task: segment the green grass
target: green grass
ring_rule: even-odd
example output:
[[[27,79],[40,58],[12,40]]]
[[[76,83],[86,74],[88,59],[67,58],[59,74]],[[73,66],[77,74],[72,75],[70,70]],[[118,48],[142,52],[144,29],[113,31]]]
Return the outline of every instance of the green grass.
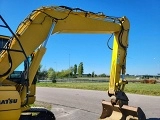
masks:
[[[49,87],[64,88],[70,88],[79,89],[94,90],[107,91],[108,89],[108,83],[37,83],[37,86],[42,87]],[[133,93],[140,94],[149,95],[160,96],[160,84],[150,84],[134,83],[131,83],[127,84],[125,88],[125,92],[129,93]]]
[[[135,83],[130,83],[127,85],[126,86],[125,90],[130,93],[142,94],[147,95],[151,95],[160,96],[160,84],[159,83],[157,84],[149,84]]]

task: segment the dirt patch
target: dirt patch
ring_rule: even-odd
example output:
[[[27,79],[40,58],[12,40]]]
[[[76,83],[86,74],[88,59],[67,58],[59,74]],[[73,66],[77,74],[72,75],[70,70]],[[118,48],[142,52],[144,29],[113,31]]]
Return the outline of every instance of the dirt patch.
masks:
[[[155,80],[142,80],[141,83],[154,84],[156,84],[157,81]]]

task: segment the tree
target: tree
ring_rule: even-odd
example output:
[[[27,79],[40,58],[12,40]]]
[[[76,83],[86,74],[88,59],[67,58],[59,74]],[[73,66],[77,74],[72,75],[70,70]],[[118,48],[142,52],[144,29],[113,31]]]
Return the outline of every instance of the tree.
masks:
[[[106,77],[106,74],[104,73],[102,74],[100,74],[99,77]]]
[[[75,64],[73,69],[74,75],[75,77],[77,73],[77,65]]]
[[[44,68],[41,72],[41,67],[40,70],[38,74],[38,79],[43,79],[43,80],[47,78],[47,70],[45,69]]]
[[[69,70],[70,70],[69,76],[70,75],[71,78],[73,76],[74,68],[72,67],[71,66]]]
[[[95,76],[94,70],[92,73],[92,77],[96,77]]]
[[[78,75],[81,76],[82,76],[84,70],[83,67],[83,62],[80,62],[79,66],[78,67]]]
[[[69,77],[70,71],[70,69],[66,69],[68,70],[62,70],[56,74],[58,75],[57,76],[60,78],[65,78]]]
[[[38,70],[38,72],[41,72],[42,65],[40,63]]]
[[[48,79],[53,80],[55,80],[56,76],[56,73],[53,68],[49,68],[47,74]]]
[[[36,77],[39,78],[40,78],[40,76],[42,65],[40,64],[38,69],[36,73]]]

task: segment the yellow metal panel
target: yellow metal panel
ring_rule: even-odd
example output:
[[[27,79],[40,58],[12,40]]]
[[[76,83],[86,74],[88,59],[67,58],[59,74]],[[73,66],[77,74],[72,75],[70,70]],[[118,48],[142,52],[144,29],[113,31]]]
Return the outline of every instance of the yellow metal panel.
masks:
[[[33,104],[35,101],[36,97],[34,96],[29,96],[29,99],[28,104]]]
[[[118,39],[117,41],[118,36],[118,32],[116,36],[116,33],[114,39],[113,44],[113,48],[114,48],[112,52],[111,68],[110,71],[111,69],[110,74],[110,78],[109,87],[109,91],[110,93],[114,93],[115,89],[116,89],[115,86],[116,83],[119,82],[120,76],[120,71],[121,69],[119,67],[120,61],[120,59],[119,56],[120,58],[119,53],[120,55],[118,48],[119,50],[118,43]]]
[[[0,89],[0,96],[1,94],[0,101],[0,111],[7,111],[5,110],[9,111],[12,110],[16,110],[20,109],[21,103],[20,96],[18,92],[16,90],[15,92],[15,87],[13,86],[1,86]]]
[[[20,97],[17,91],[0,91],[1,96],[0,99],[0,104],[1,108],[0,106],[0,111],[3,110],[4,110],[19,109],[21,104],[19,103],[21,103],[20,98]]]
[[[26,88],[27,90],[26,86],[24,86],[22,92],[20,94],[21,100],[21,104],[24,104],[26,99],[27,92],[25,91],[27,91]]]
[[[29,99],[28,104],[33,104],[35,101],[35,97],[36,85],[31,85],[31,87],[29,89]],[[21,104],[24,104],[26,101],[26,94],[27,96],[26,89],[26,88],[25,85],[21,93]]]
[[[14,86],[16,85],[16,83],[7,79],[5,79],[2,83],[2,85],[7,85],[5,86],[9,85]]]
[[[52,33],[60,32],[65,33],[97,33],[111,33],[115,32],[120,31],[120,25],[112,22],[106,21],[100,16],[97,15],[97,16],[94,15],[86,16],[86,14],[81,12],[59,11],[57,11],[53,9],[46,8],[45,11],[45,12],[51,16],[55,17],[56,18],[61,19],[66,18],[63,20],[58,20],[56,23]],[[70,14],[67,13],[71,12],[70,13]]]
[[[29,69],[29,85],[31,86],[33,80],[36,74],[38,69],[43,56],[45,54],[46,50],[46,48],[42,47],[38,49],[37,52],[35,52],[34,56]]]
[[[29,89],[30,90],[30,94],[28,95],[33,96],[34,96],[36,91],[36,85],[34,84],[33,83]]]
[[[59,21],[57,22],[53,31],[53,33],[59,32],[66,33],[98,33],[96,34],[101,33],[111,33],[116,32],[120,30],[120,28],[119,24],[111,23],[112,22],[103,21],[96,19],[94,19],[83,17],[76,15],[71,14],[68,18],[62,21]]]
[[[34,84],[32,84],[29,89],[30,91],[29,97],[29,101],[28,104],[33,104],[35,102],[36,96],[35,97],[36,89],[36,85]]]
[[[19,110],[12,110],[4,111],[0,111],[0,120],[19,120],[21,112],[21,109],[17,109]]]
[[[55,29],[54,27],[53,33],[59,32],[74,33],[110,33],[120,31],[120,25],[116,23],[109,21],[105,20],[107,16],[98,14],[95,14],[87,12],[77,11],[73,11],[56,7],[44,7],[41,9],[38,10],[44,12],[47,14],[53,17],[52,19],[56,22]]]
[[[126,60],[126,52],[119,44],[118,39],[119,33],[115,33],[114,41],[113,46],[112,58],[111,65],[110,77],[109,90],[110,93],[114,93],[114,91],[118,89],[118,85],[120,88],[120,84],[119,84],[121,75],[122,73],[122,65],[125,65],[126,63],[125,64]]]
[[[17,89],[13,86],[0,86],[0,91],[15,91]]]

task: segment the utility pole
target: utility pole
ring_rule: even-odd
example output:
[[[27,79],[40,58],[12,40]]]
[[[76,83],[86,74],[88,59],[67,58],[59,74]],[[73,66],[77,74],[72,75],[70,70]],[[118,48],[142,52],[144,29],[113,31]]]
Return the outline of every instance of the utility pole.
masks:
[[[70,68],[70,53],[69,55],[69,70]]]
[[[70,78],[70,52],[69,54],[69,80]]]
[[[56,77],[57,79],[57,62],[53,62],[56,64],[55,74],[56,73],[55,79]]]

